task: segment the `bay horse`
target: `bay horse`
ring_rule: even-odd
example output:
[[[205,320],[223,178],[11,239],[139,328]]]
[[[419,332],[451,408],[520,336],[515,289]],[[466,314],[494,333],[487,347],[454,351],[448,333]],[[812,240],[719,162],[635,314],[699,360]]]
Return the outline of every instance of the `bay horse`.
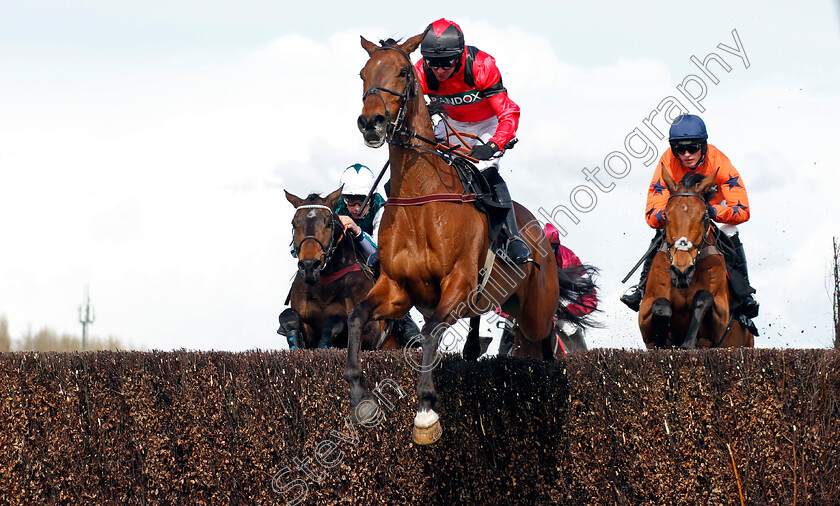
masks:
[[[558,267],[558,278],[560,289],[560,297],[554,319],[554,331],[552,336],[539,343],[524,339],[515,320],[510,320],[503,314],[499,315],[504,319],[504,328],[498,355],[508,355],[518,358],[542,358],[559,359],[566,356],[570,353],[587,351],[587,345],[584,336],[586,329],[600,327],[592,318],[597,311],[597,286],[594,279],[598,272],[596,267],[586,264],[581,264],[576,255],[566,248],[567,256],[563,257],[563,252],[558,252],[559,244],[553,244]]]
[[[314,193],[302,199],[286,191],[286,198],[296,209],[292,220],[293,236],[293,254],[298,260],[298,269],[291,287],[290,297],[291,307],[281,312],[279,333],[287,337],[290,349],[307,348],[344,347],[347,341],[347,318],[351,310],[368,292],[374,283],[373,275],[367,271],[362,254],[354,246],[354,240],[347,236],[343,226],[333,211],[335,205],[342,192],[341,187],[324,198]],[[395,349],[400,347],[398,338],[384,322],[372,322],[365,326],[361,336],[362,345],[367,349]]]
[[[361,38],[361,44],[370,57],[360,73],[363,83],[363,106],[357,125],[367,146],[377,148],[388,142],[391,181],[390,198],[386,205],[379,234],[381,275],[369,294],[350,312],[348,353],[344,376],[350,387],[351,418],[362,423],[377,416],[378,408],[366,385],[359,358],[360,338],[363,328],[373,319],[400,318],[414,306],[426,317],[422,332],[422,362],[414,368],[421,373],[417,388],[418,405],[412,435],[415,444],[431,444],[441,436],[442,428],[435,409],[437,397],[431,372],[441,359],[437,352],[440,338],[458,318],[474,317],[499,307],[516,318],[524,337],[535,342],[550,336],[559,293],[557,266],[550,246],[534,216],[519,203],[514,204],[517,222],[524,225],[519,233],[531,250],[533,262],[518,266],[491,256],[487,263],[489,243],[487,217],[471,204],[457,173],[433,148],[433,127],[419,83],[409,56],[419,45],[423,36],[419,33],[401,44],[392,40],[384,41],[381,46]],[[482,273],[489,274],[479,292],[479,270],[484,266]]]
[[[542,358],[559,359],[571,353],[588,351],[588,347],[585,340],[585,330],[600,326],[590,317],[591,313],[579,315],[566,309],[568,303],[574,303],[574,301],[563,303],[561,298],[561,303],[556,313],[552,336],[540,342],[534,342],[524,339],[516,322],[508,322],[503,333],[502,344],[499,351],[499,355],[508,355],[518,358]],[[589,296],[595,288],[595,284],[590,276],[568,279],[567,270],[574,269],[585,270],[588,274],[597,270],[589,265],[561,270],[560,275],[561,294],[568,293],[564,288],[564,283],[573,283],[572,287],[573,293]],[[590,301],[581,304],[591,304],[594,311],[595,298]]]
[[[701,174],[689,173],[677,184],[663,165],[662,178],[670,194],[665,210],[665,227],[663,245],[653,259],[639,313],[639,324],[644,342],[649,349],[679,346],[683,349],[693,349],[699,347],[713,347],[754,346],[754,335],[743,326],[732,310],[733,301],[729,286],[723,254],[719,251],[721,241],[726,241],[722,233],[710,220],[705,195],[712,190],[717,172],[705,177]]]

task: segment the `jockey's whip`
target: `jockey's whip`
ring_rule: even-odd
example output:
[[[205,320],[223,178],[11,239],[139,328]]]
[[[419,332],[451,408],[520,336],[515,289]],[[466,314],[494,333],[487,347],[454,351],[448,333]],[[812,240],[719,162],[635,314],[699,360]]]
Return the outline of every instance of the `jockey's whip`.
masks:
[[[656,241],[654,241],[648,249],[638,261],[631,270],[621,281],[623,284],[627,281],[652,252],[659,247],[662,241],[662,235],[660,235]]]
[[[384,166],[371,188],[370,191],[365,200],[364,200],[360,209],[363,210],[367,206],[376,190],[377,185],[378,185],[382,178],[390,163],[390,158],[386,162]]]

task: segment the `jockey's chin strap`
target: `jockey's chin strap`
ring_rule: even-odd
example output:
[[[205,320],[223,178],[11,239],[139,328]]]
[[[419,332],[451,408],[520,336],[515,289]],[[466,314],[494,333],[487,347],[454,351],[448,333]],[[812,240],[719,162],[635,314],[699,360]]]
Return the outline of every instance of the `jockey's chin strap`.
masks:
[[[305,235],[298,244],[293,244],[292,257],[298,258],[301,246],[305,241],[310,240],[315,241],[321,249],[322,263],[319,269],[320,272],[325,268],[330,261],[341,239],[336,240],[336,222],[334,212],[330,207],[318,204],[306,204],[296,208],[295,213],[301,210],[308,209],[318,209],[330,212],[330,238],[329,242],[326,246],[314,235]]]

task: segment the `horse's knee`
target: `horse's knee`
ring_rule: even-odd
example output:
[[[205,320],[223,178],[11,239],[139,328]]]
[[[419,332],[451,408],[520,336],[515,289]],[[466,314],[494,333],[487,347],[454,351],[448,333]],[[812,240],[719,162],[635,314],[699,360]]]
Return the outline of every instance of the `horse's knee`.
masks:
[[[279,326],[277,333],[286,337],[290,349],[295,349],[301,347],[302,335],[302,322],[299,313],[292,308],[288,308],[279,315]]]
[[[277,333],[283,335],[288,335],[287,332],[294,330],[300,330],[301,324],[300,316],[298,312],[291,308],[287,308],[278,316],[279,326]]]
[[[710,308],[714,303],[714,296],[707,290],[700,290],[694,295],[692,302],[692,307],[696,309],[702,309],[704,310]]]
[[[670,319],[672,315],[672,307],[669,300],[664,298],[660,298],[655,300],[652,304],[651,308],[651,312],[654,317],[662,319]]]

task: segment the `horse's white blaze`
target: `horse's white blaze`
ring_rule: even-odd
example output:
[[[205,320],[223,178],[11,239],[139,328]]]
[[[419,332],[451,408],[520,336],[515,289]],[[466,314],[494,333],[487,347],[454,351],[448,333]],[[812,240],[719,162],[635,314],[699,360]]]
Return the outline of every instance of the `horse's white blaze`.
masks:
[[[418,427],[423,428],[429,427],[435,424],[439,419],[439,415],[433,410],[425,410],[417,412],[414,421],[414,425]]]
[[[307,214],[307,218],[311,219],[316,217],[317,212],[313,209]]]

